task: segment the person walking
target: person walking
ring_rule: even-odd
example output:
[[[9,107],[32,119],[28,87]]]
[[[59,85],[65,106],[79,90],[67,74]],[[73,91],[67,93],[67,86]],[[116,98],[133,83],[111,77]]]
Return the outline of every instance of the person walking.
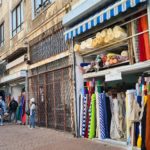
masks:
[[[11,122],[17,121],[16,120],[16,111],[18,106],[18,102],[13,98],[15,97],[13,97],[9,105],[10,121]]]
[[[30,128],[35,128],[35,108],[36,110],[35,99],[33,98],[31,98],[30,103]]]
[[[0,96],[0,126],[3,126],[3,120],[5,111],[6,111],[5,107],[5,103],[2,98],[2,96]]]

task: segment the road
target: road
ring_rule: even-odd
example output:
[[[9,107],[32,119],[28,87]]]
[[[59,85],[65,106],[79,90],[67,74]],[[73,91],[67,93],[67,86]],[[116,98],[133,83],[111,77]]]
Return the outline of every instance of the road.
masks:
[[[14,125],[6,125],[1,127],[0,128],[0,150],[122,150],[124,149],[114,147],[110,145],[103,144],[97,141],[93,140],[82,139],[80,138],[78,139],[73,137],[71,134],[53,130],[51,129],[40,128],[30,129],[26,126]]]

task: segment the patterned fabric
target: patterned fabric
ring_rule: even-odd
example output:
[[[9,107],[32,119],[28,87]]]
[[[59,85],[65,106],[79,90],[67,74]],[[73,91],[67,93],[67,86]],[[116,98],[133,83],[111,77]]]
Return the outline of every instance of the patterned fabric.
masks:
[[[90,110],[91,115],[90,118],[89,135],[90,140],[91,139],[95,137],[96,129],[96,94],[93,94],[92,96],[92,100]]]
[[[99,94],[99,111],[100,121],[100,125],[101,139],[106,139],[108,134],[108,128],[106,127],[108,127],[107,123],[107,119],[106,106],[105,95],[106,94],[103,93]]]

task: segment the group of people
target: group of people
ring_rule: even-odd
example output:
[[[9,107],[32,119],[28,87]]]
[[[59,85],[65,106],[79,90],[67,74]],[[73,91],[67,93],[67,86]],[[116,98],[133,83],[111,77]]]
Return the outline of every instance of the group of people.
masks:
[[[30,109],[26,110],[26,100],[24,94],[22,94],[21,97],[20,96],[18,103],[13,97],[11,100],[9,104],[5,104],[7,103],[3,100],[2,96],[0,96],[0,126],[3,126],[4,117],[10,118],[8,120],[11,122],[15,122],[17,124],[21,124],[25,125],[26,123],[27,118],[25,117],[28,116],[29,118],[29,122],[30,128],[35,128],[35,109],[36,111],[35,99],[33,98],[30,99],[29,108]]]

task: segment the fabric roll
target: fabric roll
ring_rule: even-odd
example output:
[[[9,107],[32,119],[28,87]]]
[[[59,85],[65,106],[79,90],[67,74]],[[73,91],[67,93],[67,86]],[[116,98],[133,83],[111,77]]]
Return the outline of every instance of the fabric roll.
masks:
[[[126,95],[126,117],[127,131],[127,144],[130,145],[131,145],[131,144],[133,140],[131,135],[133,135],[131,133],[132,129],[132,125],[130,120],[130,116],[132,111],[132,105],[136,91],[134,90],[127,90]]]
[[[91,109],[91,113],[90,124],[89,137],[91,139],[95,137],[96,129],[96,94],[93,94],[92,96]]]
[[[146,59],[145,45],[144,37],[142,33],[141,35],[138,36],[139,44],[140,60],[141,61],[145,61]],[[143,32],[140,20],[138,22],[138,33]]]
[[[147,106],[147,110],[146,123],[146,149],[149,150],[150,150],[150,95],[148,95]]]
[[[101,134],[101,139],[106,139],[108,134],[108,131],[107,126],[108,128],[107,123],[107,119],[106,106],[105,95],[106,94],[102,93],[100,94],[99,95],[99,107],[100,113],[99,111],[100,119],[100,126],[101,132],[100,130]]]
[[[144,109],[143,116],[141,121],[142,129],[142,134],[141,132],[142,138],[142,146],[141,150],[146,150],[146,141],[145,143],[146,139],[146,122],[147,108],[147,103],[144,107]],[[148,150],[148,149],[147,148],[147,150]]]
[[[132,38],[133,46],[134,54],[135,58],[135,62],[138,63],[139,61],[139,51],[138,42],[139,44],[138,37],[136,36]],[[132,31],[132,35],[134,35],[138,33],[138,26],[137,21],[132,21],[134,22],[131,22]]]
[[[84,96],[83,109],[83,113],[82,126],[82,137],[85,137],[86,124],[87,112],[87,96]]]
[[[145,49],[146,59],[149,60],[150,58],[150,48],[149,37],[148,32],[143,34]],[[149,30],[148,29],[148,20],[147,16],[144,16],[140,18],[140,22],[142,30],[143,31]]]
[[[100,119],[99,110],[100,112],[99,107],[99,94],[100,93],[96,92],[96,109],[97,121],[96,126],[97,124],[97,136],[99,140],[101,137],[100,130],[100,126],[99,117]]]
[[[106,103],[107,117],[108,131],[108,138],[110,138],[110,130],[111,122],[112,114],[111,113],[110,100],[108,96],[106,98]]]

